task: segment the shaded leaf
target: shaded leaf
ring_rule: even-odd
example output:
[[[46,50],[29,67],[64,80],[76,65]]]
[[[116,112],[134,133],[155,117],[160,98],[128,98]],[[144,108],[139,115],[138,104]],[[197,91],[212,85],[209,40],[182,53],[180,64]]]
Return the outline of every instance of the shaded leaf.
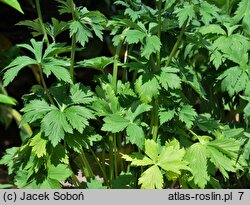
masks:
[[[164,124],[164,123],[169,121],[173,119],[176,113],[176,111],[174,110],[169,110],[165,111],[165,109],[163,109],[159,112],[160,124],[160,125]]]
[[[125,119],[122,117],[116,114],[111,114],[113,115],[109,115],[103,119],[105,123],[102,127],[101,130],[105,131],[109,131],[113,133],[116,133],[124,130],[129,124],[130,123],[129,120]]]
[[[187,105],[183,105],[180,111],[179,112],[179,119],[186,124],[187,128],[191,128],[191,126],[192,126],[197,115],[196,111],[191,107],[193,106]]]
[[[89,68],[93,68],[99,70],[104,71],[104,69],[114,61],[113,57],[107,57],[103,56],[101,57],[97,57],[93,58],[78,62],[77,64],[84,67]]]
[[[161,48],[162,45],[160,39],[155,35],[151,35],[153,36],[147,36],[146,38],[146,42],[142,49],[142,56],[146,57],[148,60],[150,56],[153,52],[154,53],[159,52]]]
[[[181,84],[181,80],[179,76],[176,74],[178,71],[177,69],[169,67],[165,67],[160,70],[162,71],[159,78],[160,85],[161,84],[164,88],[164,89],[168,91],[170,87],[172,89],[180,88]]]
[[[139,95],[141,100],[146,104],[151,102],[154,96],[157,96],[159,92],[159,85],[157,79],[153,76],[148,76],[144,75],[146,76],[141,76],[136,80],[135,85],[135,89],[136,91]]]
[[[55,106],[51,105],[49,105],[46,101],[42,100],[40,100],[36,99],[31,101],[27,104],[26,105],[21,111],[25,113],[24,114],[21,120],[20,125],[21,126],[22,126],[27,123],[31,123],[39,119],[42,119],[49,111],[57,109]]]
[[[5,86],[7,86],[10,82],[14,81],[13,80],[17,75],[21,69],[29,65],[37,64],[37,61],[27,56],[19,56],[10,63],[5,69],[7,69],[7,70],[4,74],[3,81],[4,79],[3,84]]]
[[[51,165],[48,170],[48,178],[53,179],[54,179],[60,182],[60,181],[64,181],[65,180],[73,174],[71,170],[66,166],[68,165],[62,164],[57,165],[59,166],[55,166]]]
[[[145,33],[138,30],[129,30],[125,32],[125,37],[126,35],[125,42],[127,42],[128,44],[132,44],[142,42],[142,41],[145,37],[146,35]]]
[[[42,120],[41,123],[41,129],[49,139],[54,147],[63,139],[64,139],[65,133],[66,132],[71,133],[73,132],[72,128],[68,123],[66,117],[64,113],[57,109],[51,111],[47,114],[45,116]]]

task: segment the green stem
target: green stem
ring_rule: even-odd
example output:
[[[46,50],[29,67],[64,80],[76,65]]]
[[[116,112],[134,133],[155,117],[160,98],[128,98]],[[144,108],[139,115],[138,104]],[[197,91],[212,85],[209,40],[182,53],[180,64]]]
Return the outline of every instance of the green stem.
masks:
[[[107,185],[107,178],[105,169],[104,169],[99,160],[94,151],[90,148],[90,150],[92,154],[100,169],[103,175],[105,185],[106,183]]]
[[[75,175],[74,172],[71,176],[72,182],[75,187],[77,187],[81,185],[81,183]],[[70,163],[68,166],[70,170],[72,170],[71,166],[70,167]],[[72,172],[73,172],[74,171],[72,171]]]
[[[40,64],[39,66],[38,64],[38,68],[39,72],[42,85],[45,90],[45,92],[49,100],[52,105],[56,105],[55,104],[51,95],[50,94],[44,78],[43,75],[42,69]]]
[[[159,103],[158,98],[156,98],[153,103],[154,103],[153,108],[154,115],[153,122],[154,120],[153,127],[153,131],[152,129],[153,135],[153,140],[156,141],[158,133],[159,125]]]
[[[117,178],[118,174],[118,168],[117,153],[117,147],[116,136],[117,138],[116,134],[113,134],[113,141],[114,149],[113,147],[114,153],[114,164],[115,178]]]
[[[114,56],[113,72],[113,77],[112,84],[113,88],[115,91],[116,94],[117,88],[117,80],[118,70],[119,56],[123,42],[123,40],[121,39],[116,49],[115,58]]]
[[[0,83],[0,93],[1,91],[4,95],[8,95],[7,91],[6,90],[3,86],[1,80]]]
[[[102,164],[102,168],[105,172],[106,174],[106,163],[105,165],[106,154],[105,145],[103,145],[102,153],[101,154]]]
[[[158,5],[158,38],[161,39],[161,28],[162,22],[161,18],[162,14],[162,0],[159,0]],[[156,68],[157,70],[155,71],[159,71],[161,66],[161,54],[159,50],[157,53],[157,64]]]
[[[156,141],[158,133],[159,125],[159,118],[158,114],[159,110],[159,105],[158,96],[156,96],[153,102],[153,111],[152,109],[153,114],[152,118],[153,122],[152,130],[153,140],[155,140]],[[161,39],[161,29],[162,19],[161,20],[162,13],[162,0],[159,0],[159,1],[157,5],[158,9],[158,38]],[[154,72],[156,73],[159,72],[159,71],[161,67],[161,53],[159,50],[156,55],[157,59],[157,64],[156,64]]]
[[[73,34],[72,39],[71,52],[70,67],[70,74],[73,84],[74,82],[74,70],[75,58],[76,42],[76,36],[77,35]]]
[[[182,27],[181,31],[175,44],[170,54],[166,63],[166,66],[169,66],[172,60],[172,59],[175,55],[178,50],[180,44],[186,28],[188,20],[187,22],[187,19]]]
[[[191,130],[188,130],[192,135],[198,138],[198,135]]]
[[[110,168],[109,166],[110,170],[109,168],[110,174],[110,180],[111,182],[114,178],[114,160],[113,145],[114,145],[113,142],[113,136],[111,133],[109,136],[109,164]]]
[[[85,168],[86,166],[87,173],[85,173],[86,177],[86,178],[90,178],[94,177],[94,174],[90,165],[83,150],[82,148],[80,156],[82,161],[83,161]]]
[[[226,0],[226,11],[229,16],[230,14],[230,0]]]
[[[122,81],[125,82],[129,81],[128,80],[128,69],[126,68],[124,68],[123,71]],[[127,63],[129,51],[129,47],[127,46],[129,46],[127,43],[125,52],[124,57],[124,63],[123,61],[124,64]]]
[[[45,41],[47,44],[48,46],[49,44],[49,42],[47,34],[43,21],[41,10],[40,4],[39,0],[36,0],[35,3],[36,3],[36,7],[39,20],[41,26]]]
[[[76,43],[76,34],[75,32],[72,36],[71,49],[71,53],[70,68],[70,75],[73,82],[74,84],[74,69],[75,59]],[[71,5],[72,11],[72,17],[73,21],[76,21],[77,17],[76,16],[76,7],[73,1],[74,0],[71,0],[72,7]]]
[[[122,136],[120,132],[118,135],[117,141],[117,145],[119,152],[120,155],[120,151],[122,147]],[[124,171],[124,166],[123,161],[121,158],[120,161],[121,171]]]

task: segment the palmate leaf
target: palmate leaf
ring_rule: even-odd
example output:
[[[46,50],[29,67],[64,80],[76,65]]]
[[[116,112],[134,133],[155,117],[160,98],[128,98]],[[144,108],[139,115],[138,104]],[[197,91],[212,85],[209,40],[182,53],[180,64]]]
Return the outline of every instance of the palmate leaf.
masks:
[[[16,76],[21,69],[29,65],[39,65],[39,67],[41,67],[43,72],[48,76],[52,73],[57,77],[57,79],[61,80],[68,83],[72,83],[72,81],[69,72],[66,68],[70,65],[69,63],[61,59],[53,58],[52,56],[61,52],[63,48],[62,48],[64,44],[57,44],[53,43],[46,49],[45,50],[43,55],[43,42],[41,41],[36,41],[33,39],[31,39],[31,45],[27,44],[20,44],[17,46],[24,48],[28,50],[34,55],[35,59],[33,59],[27,56],[22,56],[18,57],[8,65],[5,69],[9,69],[5,72],[4,79],[4,86],[7,86]]]
[[[65,43],[54,43],[54,42],[50,44],[45,50],[43,54],[43,59],[48,58],[49,61],[49,57],[52,57],[56,55],[57,54],[59,54],[67,51],[70,52],[70,47],[67,47]],[[55,58],[55,60],[59,60],[57,59]],[[64,65],[66,63],[65,61]]]
[[[152,161],[153,160],[144,155],[140,153],[133,153],[130,155],[124,155],[121,157],[127,161],[130,161],[131,163],[131,165],[138,166],[145,166],[152,165],[155,163]]]
[[[199,10],[201,17],[201,19],[205,25],[209,25],[210,22],[215,18],[219,18],[219,14],[218,13],[219,9],[214,5],[210,4],[206,1],[201,1],[200,8],[199,6]]]
[[[141,149],[143,148],[145,140],[145,135],[143,130],[142,127],[138,126],[137,124],[131,123],[127,126],[126,131],[128,136],[128,140],[133,144],[135,144]]]
[[[204,35],[214,34],[225,35],[226,35],[226,33],[224,29],[218,24],[208,24],[210,25],[203,26],[199,28],[199,32]]]
[[[250,49],[250,43],[249,39],[242,35],[238,33],[237,34],[233,34],[229,36],[221,36],[214,41],[213,46],[212,45],[215,60],[220,58],[224,59],[228,59],[240,65],[240,66],[244,66],[247,64],[248,60],[248,52]],[[220,54],[224,54],[222,58]]]
[[[229,177],[227,172],[234,172],[236,171],[234,166],[234,162],[229,158],[225,155],[224,155],[219,151],[215,148],[211,146],[207,146],[207,149],[209,153],[210,161],[214,164],[216,165],[222,174],[223,174],[224,178],[228,179]]]
[[[175,173],[180,176],[182,170],[191,170],[188,166],[188,161],[183,160],[185,153],[185,149],[180,149],[180,143],[176,140],[171,141],[162,147],[153,140],[145,140],[145,152],[146,156],[140,153],[133,153],[130,155],[123,155],[123,157],[126,161],[130,161],[131,165],[138,166],[147,166],[152,165],[147,169],[143,172],[139,179],[139,184],[142,184],[141,188],[146,189],[162,188],[163,184],[163,175],[161,169]]]
[[[109,115],[103,119],[105,123],[102,127],[101,130],[105,131],[109,131],[113,133],[116,133],[122,131],[129,125],[130,121],[116,114],[113,114]]]
[[[76,41],[78,42],[84,47],[87,42],[88,44],[89,38],[92,38],[93,36],[90,30],[85,25],[78,21],[73,21],[70,25],[70,37],[72,37],[75,33],[76,35]]]
[[[164,124],[164,123],[169,121],[174,118],[175,114],[176,116],[176,111],[174,110],[169,110],[161,109],[159,113],[160,123],[160,125]]]
[[[27,123],[31,123],[37,120],[41,119],[50,111],[58,109],[55,106],[51,105],[49,105],[46,101],[42,100],[33,100],[29,102],[21,111],[25,113],[24,114],[21,120],[20,125],[21,126],[22,126]]]
[[[144,171],[139,179],[138,184],[142,186],[140,187],[143,189],[162,189],[163,185],[163,177],[159,168],[157,165],[153,165],[145,171]]]
[[[154,35],[150,36],[151,35],[147,36],[146,37],[146,42],[144,46],[143,46],[141,50],[142,52],[142,56],[143,56],[148,59],[149,59],[150,55],[153,53],[159,52],[161,48],[162,45],[160,39],[159,40],[158,36]]]
[[[93,93],[89,87],[86,87],[79,83],[76,83],[71,87],[70,92],[70,99],[72,100],[73,104],[82,104],[87,105],[95,101],[95,98],[93,97]]]
[[[146,103],[146,104],[151,102],[153,98],[154,97],[158,95],[159,91],[159,84],[156,78],[157,77],[155,77],[151,75],[145,74],[140,76],[139,77],[135,83],[135,89],[136,91],[139,95],[142,102]]]
[[[78,20],[73,21],[70,25],[70,36],[72,37],[74,33],[76,36],[76,41],[79,42],[84,48],[85,44],[90,40],[88,39],[93,37],[92,31],[94,31],[95,35],[101,40],[103,40],[103,34],[102,30],[104,30],[104,24],[106,23],[106,19],[105,16],[98,11],[88,11],[86,7],[83,8],[78,10],[78,16],[79,14]]]
[[[57,10],[61,13],[60,14],[70,13],[71,14],[73,8],[72,7],[72,1],[70,0],[65,0],[67,1],[63,0],[55,0],[61,4],[59,7],[59,10]]]
[[[135,112],[133,112],[129,110],[129,112],[127,112],[127,114],[126,118],[130,120],[131,122],[133,121],[143,113],[146,112],[150,111],[153,108],[151,107],[153,106],[149,105],[142,103],[143,104],[139,104],[134,111]]]
[[[191,4],[187,2],[184,3],[182,8],[176,8],[174,12],[176,14],[177,14],[178,19],[179,23],[179,25],[181,28],[187,19],[187,21],[188,25],[190,21],[194,18],[195,18],[195,16],[194,5]]]
[[[243,69],[240,67],[236,66],[230,68],[225,71],[216,79],[221,80],[222,80],[221,85],[222,90],[228,92],[230,96],[234,96],[232,95],[237,94],[245,89],[247,85],[249,77],[247,73],[247,72],[244,71],[244,67]]]
[[[88,120],[90,119],[94,119],[94,115],[92,111],[89,109],[81,106],[75,105],[77,106],[72,106],[65,109],[64,112],[65,115],[70,125],[79,132],[82,133],[84,129],[88,124],[89,126]]]
[[[34,37],[44,34],[43,33],[42,29],[39,19],[34,19],[36,20],[26,20],[18,22],[16,25],[22,26],[26,26],[27,27],[31,30],[33,31],[31,32]]]
[[[169,147],[164,147],[159,156],[159,158],[157,164],[159,166],[166,171],[171,171],[169,172],[175,173],[179,175],[181,174],[181,170],[189,170],[191,169],[187,166],[189,162],[183,161],[183,158],[186,152],[184,148],[180,149],[177,149],[173,146],[167,146]]]
[[[61,60],[53,58],[47,58],[45,62],[43,64],[43,71],[48,77],[52,73],[55,75],[58,80],[62,80],[63,81],[71,84],[73,83],[69,72],[65,67],[67,67],[69,64],[63,60]]]
[[[178,71],[178,69],[170,67],[165,67],[161,69],[161,73],[159,79],[160,84],[162,85],[164,89],[168,91],[170,89],[168,88],[173,89],[180,88],[181,84],[181,80],[179,76],[177,75]]]
[[[250,32],[250,28],[249,26],[250,16],[249,12],[250,8],[250,2],[247,0],[244,0],[240,1],[237,9],[235,13],[235,16],[233,18],[236,23],[238,23],[242,18],[242,22],[244,29],[249,36]]]
[[[69,133],[73,133],[73,129],[72,128],[68,123],[66,117],[66,115],[58,109],[56,109],[49,112],[49,113],[45,115],[41,122],[41,129],[45,134],[51,142],[54,147],[64,138],[65,134],[65,132]]]
[[[102,71],[104,71],[105,68],[112,63],[113,63],[114,59],[113,57],[109,57],[101,56],[102,57],[97,57],[93,58],[78,62],[77,64],[83,67],[96,69]]]
[[[10,63],[5,69],[9,69],[4,73],[3,81],[3,85],[6,86],[11,82],[13,81],[13,80],[17,75],[20,70],[29,65],[37,64],[37,61],[27,56],[19,56]]]
[[[85,24],[88,24],[94,32],[97,37],[102,41],[103,40],[102,33],[103,35],[102,30],[104,30],[104,27],[106,23],[106,19],[104,15],[101,12],[97,11],[88,11],[86,7],[80,9],[81,22]]]
[[[32,152],[34,152],[38,158],[42,157],[46,155],[46,148],[47,140],[42,138],[42,133],[40,132],[36,134],[32,139],[30,143],[30,145],[32,148]]]
[[[34,103],[37,101],[32,101],[31,108],[24,110],[27,112],[24,116],[26,121],[32,120],[41,119],[41,130],[48,138],[51,142],[54,147],[64,138],[66,132],[68,134],[73,132],[74,129],[78,131],[79,133],[83,133],[84,128],[89,125],[88,120],[94,118],[93,111],[85,107],[78,105],[72,105],[68,106],[64,105],[59,109],[54,106],[49,106],[43,102],[42,105],[42,112],[36,113],[33,109]]]
[[[129,43],[127,44],[132,44],[142,42],[142,40],[146,37],[146,33],[143,32],[138,30],[130,30],[126,31],[124,35],[125,35],[125,42]]]
[[[60,164],[56,166],[52,165],[49,167],[48,172],[48,178],[53,179],[59,182],[63,181],[65,180],[73,174],[71,170],[69,169],[67,165],[63,164]]]
[[[193,144],[187,151],[185,158],[190,164],[189,166],[192,170],[194,182],[201,188],[205,188],[206,184],[210,179],[210,175],[209,170],[207,165],[209,160],[213,165],[219,169],[225,179],[229,177],[227,172],[236,172],[237,166],[236,161],[240,147],[240,142],[232,138],[221,137],[223,138],[216,139],[212,141],[204,141],[197,143]],[[244,163],[242,160],[240,163]]]
[[[159,145],[153,140],[146,140],[145,145],[145,153],[155,164],[158,160],[159,150]]]
[[[46,28],[48,35],[49,35],[53,38],[55,39],[57,36],[68,28],[68,24],[66,22],[57,20],[58,19],[52,18],[52,24],[47,24]]]
[[[13,174],[15,167],[14,160],[13,160],[17,154],[19,149],[19,147],[14,147],[6,149],[4,156],[0,159],[0,165],[6,165],[8,168],[8,173],[9,175]]]
[[[197,143],[195,143],[187,150],[186,155],[184,159],[188,161],[189,163],[189,167],[191,168],[195,184],[197,184],[200,188],[204,188],[210,178],[207,171],[207,152],[206,148],[203,144]]]
[[[179,119],[183,122],[185,123],[187,128],[191,128],[191,126],[192,126],[197,115],[196,111],[193,109],[191,105],[183,105],[180,110],[179,113]]]

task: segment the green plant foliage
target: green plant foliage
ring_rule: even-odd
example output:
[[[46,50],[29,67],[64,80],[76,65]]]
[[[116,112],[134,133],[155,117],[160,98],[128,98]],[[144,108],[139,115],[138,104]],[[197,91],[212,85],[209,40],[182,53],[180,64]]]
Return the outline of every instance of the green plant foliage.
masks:
[[[4,3],[12,7],[18,11],[22,13],[24,13],[18,1],[16,0],[0,0],[0,2]]]
[[[106,17],[100,10],[90,11],[91,0],[85,7],[71,0],[55,0],[59,16],[46,19],[38,1],[36,1],[38,19],[21,21],[17,26],[26,26],[34,37],[18,45],[21,54],[8,58],[13,59],[3,70],[3,86],[8,86],[22,77],[22,70],[28,68],[38,82],[31,85],[30,92],[23,95],[20,109],[22,116],[13,115],[23,133],[23,127],[28,126],[32,128],[19,147],[8,148],[0,163],[6,166],[16,188],[62,188],[65,181],[74,188],[109,189],[140,188],[144,189],[181,188],[248,188],[250,151],[249,128],[250,106],[249,55],[250,48],[249,11],[249,0],[231,1],[210,1],[192,0],[188,1],[162,0],[152,1],[128,0],[108,1],[104,1]],[[16,101],[6,95],[6,91],[0,86],[0,116],[8,116],[14,112],[12,106],[16,105]],[[87,182],[78,181],[79,172]]]
[[[34,55],[34,59],[31,58],[27,56],[21,56],[12,61],[10,65],[9,65],[4,69],[8,69],[5,74],[4,77],[4,86],[7,86],[17,75],[19,71],[27,66],[36,65],[45,73],[47,77],[51,75],[52,72],[58,79],[63,81],[65,82],[72,83],[72,79],[70,77],[69,71],[65,68],[69,66],[68,62],[61,59],[57,59],[49,56],[57,49],[58,49],[57,45],[53,43],[45,50],[43,55],[43,42],[38,42],[33,39],[31,39],[31,46],[27,44],[21,44],[18,46],[28,50]]]
[[[145,140],[145,155],[139,154],[140,153],[135,153],[131,155],[124,155],[123,158],[127,161],[131,161],[131,165],[138,166],[143,166],[152,165],[144,171],[139,179],[139,184],[141,184],[141,188],[146,189],[163,188],[163,176],[161,170],[170,171],[177,174],[181,174],[181,170],[189,170],[187,161],[182,160],[185,154],[185,150],[180,148],[178,141],[174,141],[166,144],[166,146],[159,150],[159,145],[152,140]]]
[[[199,136],[199,141],[191,146],[187,151],[185,158],[190,164],[189,166],[192,170],[194,178],[194,182],[201,188],[205,188],[205,186],[210,179],[208,168],[208,161],[210,161],[215,167],[219,169],[225,179],[229,178],[228,172],[236,172],[237,168],[235,162],[237,155],[237,151],[239,151],[240,144],[241,143],[231,138],[226,138],[216,139],[212,141],[208,141],[210,137],[206,136]]]
[[[3,94],[0,94],[0,103],[12,105],[16,105],[16,100],[13,98]]]

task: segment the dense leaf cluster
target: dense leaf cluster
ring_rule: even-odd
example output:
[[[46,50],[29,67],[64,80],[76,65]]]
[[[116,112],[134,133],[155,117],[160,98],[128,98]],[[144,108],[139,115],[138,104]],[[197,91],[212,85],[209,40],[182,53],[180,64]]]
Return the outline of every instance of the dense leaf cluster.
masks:
[[[69,15],[72,19],[66,23],[53,18],[50,23],[43,24],[41,16],[35,21],[25,21],[18,23],[32,29],[35,37],[27,44],[17,45],[26,53],[12,61],[5,69],[3,80],[4,87],[10,84],[23,68],[32,68],[38,76],[38,85],[32,86],[31,93],[23,96],[25,106],[21,111],[23,115],[19,126],[31,125],[33,133],[25,138],[21,147],[8,149],[0,163],[8,166],[10,174],[14,174],[14,184],[20,188],[59,188],[64,180],[76,187],[93,188],[129,188],[158,189],[167,187],[196,188],[223,188],[223,181],[230,180],[235,176],[239,179],[249,176],[249,160],[250,146],[248,122],[250,114],[250,78],[249,73],[250,27],[249,0],[233,1],[228,5],[217,5],[210,1],[192,0],[188,1],[158,0],[150,4],[140,0],[125,1],[120,0],[113,3],[117,8],[117,15],[108,20],[100,11],[89,11],[86,7],[76,6],[72,0],[63,1],[58,0],[60,15]],[[112,40],[114,57],[100,56],[88,59],[75,60],[75,53],[81,50],[95,36],[104,41],[104,30]],[[75,69],[95,68],[99,73],[95,78],[95,88],[75,81]],[[66,32],[72,41],[71,45],[58,41],[57,36]],[[0,103],[14,104],[13,99],[0,95]],[[52,75],[57,79],[49,88],[46,83],[46,78]],[[87,182],[81,182],[75,177],[80,169]],[[112,69],[112,74],[107,72],[108,68]],[[101,175],[101,180],[97,180],[97,175]]]

